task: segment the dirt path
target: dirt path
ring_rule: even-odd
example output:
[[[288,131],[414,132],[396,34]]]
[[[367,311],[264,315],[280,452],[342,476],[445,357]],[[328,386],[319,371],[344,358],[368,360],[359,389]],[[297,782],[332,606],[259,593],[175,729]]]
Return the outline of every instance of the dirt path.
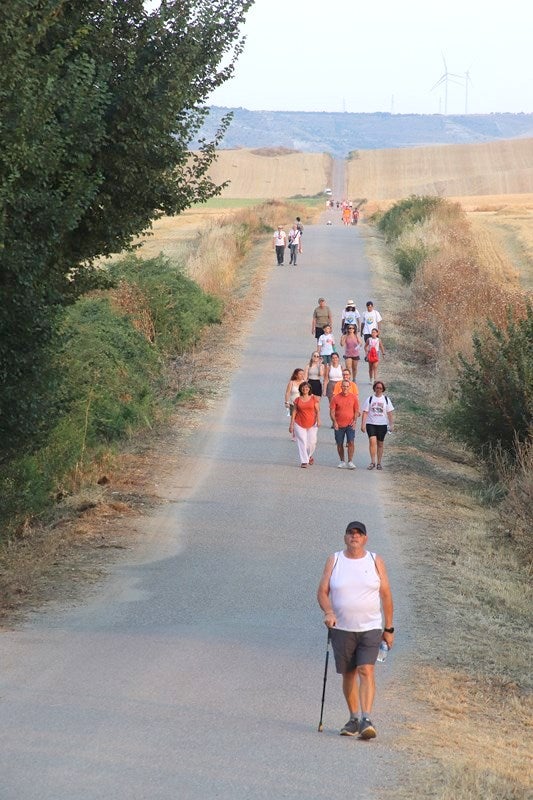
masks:
[[[310,334],[311,313],[319,294],[326,297],[337,318],[350,295],[363,307],[373,285],[357,228],[320,225],[305,228],[303,255],[297,268],[273,268],[242,358],[233,377],[228,401],[219,403],[193,438],[178,475],[165,486],[168,502],[150,521],[152,534],[134,556],[116,567],[93,599],[72,610],[45,613],[38,620],[3,636],[4,672],[2,691],[3,743],[0,758],[4,800],[94,800],[98,798],[167,800],[197,798],[320,798],[353,793],[354,775],[369,799],[409,776],[410,765],[394,746],[403,723],[403,702],[396,689],[410,659],[408,573],[403,563],[386,506],[387,473],[367,472],[367,441],[360,432],[356,439],[356,472],[336,470],[336,450],[327,421],[320,433],[314,468],[299,470],[296,451],[288,436],[282,394],[292,368],[304,364],[315,344]],[[364,519],[370,532],[369,547],[383,554],[390,570],[397,610],[398,645],[388,663],[379,669],[374,719],[379,738],[370,744],[337,736],[346,714],[337,676],[330,672],[323,734],[316,734],[326,638],[315,599],[316,586],[326,555],[342,546],[342,532],[348,519]],[[364,363],[358,380],[362,400],[370,389]]]

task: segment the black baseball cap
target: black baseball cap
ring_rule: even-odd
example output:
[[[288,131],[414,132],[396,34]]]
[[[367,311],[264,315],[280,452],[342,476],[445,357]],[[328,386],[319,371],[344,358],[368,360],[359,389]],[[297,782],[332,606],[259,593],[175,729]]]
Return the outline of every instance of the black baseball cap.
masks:
[[[347,533],[353,530],[357,530],[367,536],[366,526],[361,522],[357,521],[353,521],[347,524],[346,530],[346,534]]]

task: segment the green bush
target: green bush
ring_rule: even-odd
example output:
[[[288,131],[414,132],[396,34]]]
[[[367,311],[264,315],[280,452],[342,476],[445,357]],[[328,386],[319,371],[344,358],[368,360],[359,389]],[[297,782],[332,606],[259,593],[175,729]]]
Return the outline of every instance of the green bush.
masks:
[[[405,229],[425,220],[429,218],[438,206],[443,202],[441,198],[434,196],[422,196],[413,195],[396,203],[386,212],[381,216],[378,222],[378,229],[385,235],[387,244],[398,238]]]
[[[54,423],[44,442],[36,442],[33,450],[4,462],[0,476],[0,539],[11,534],[26,517],[38,515],[48,508],[65,478],[78,467],[82,468],[99,450],[139,429],[151,426],[166,413],[169,402],[165,396],[168,357],[185,351],[195,343],[205,325],[220,321],[222,302],[206,294],[163,256],[145,261],[132,256],[111,266],[108,274],[115,286],[114,291],[84,297],[63,311],[58,327],[58,346],[54,356],[53,374],[62,378],[54,384]],[[147,312],[154,335],[151,340],[137,325],[140,309]],[[133,287],[135,291],[125,293],[130,305],[126,308],[121,303],[121,284]]]
[[[478,333],[473,336],[473,357],[469,361],[461,355],[458,379],[451,404],[445,416],[446,425],[454,435],[466,442],[475,451],[490,460],[495,450],[502,451],[515,460],[519,444],[531,439],[533,432],[533,308],[528,306],[525,318],[516,322],[508,309],[507,327],[500,327],[490,320],[482,334]]]
[[[65,379],[63,390],[65,408],[70,417],[77,419],[79,428],[86,427],[85,439],[89,446],[119,438],[135,428],[149,425],[153,421],[155,403],[154,386],[161,366],[158,352],[142,334],[133,327],[128,316],[113,309],[107,297],[87,297],[80,300],[67,311],[62,328],[63,344],[60,360]]]
[[[153,324],[154,342],[157,348],[166,355],[175,355],[183,352],[196,343],[204,326],[221,322],[222,308],[222,300],[203,292],[199,286],[185,275],[179,266],[161,255],[152,259],[144,260],[132,255],[112,265],[109,273],[116,282],[123,280],[137,287],[145,303]],[[135,317],[135,309],[130,311]]]
[[[424,261],[428,254],[428,250],[424,245],[421,244],[414,246],[397,247],[394,253],[394,259],[401,275],[403,279],[406,283],[411,283],[415,276],[417,269]]]

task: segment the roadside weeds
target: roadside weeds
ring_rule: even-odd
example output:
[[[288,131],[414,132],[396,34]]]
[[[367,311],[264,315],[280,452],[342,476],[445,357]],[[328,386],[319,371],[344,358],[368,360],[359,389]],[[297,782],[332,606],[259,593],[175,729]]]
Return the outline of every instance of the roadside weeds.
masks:
[[[494,534],[496,514],[489,504],[476,460],[467,450],[451,440],[438,424],[438,377],[429,367],[403,361],[412,349],[402,321],[410,315],[405,306],[405,289],[379,235],[365,225],[361,232],[367,239],[367,253],[373,264],[373,279],[384,320],[384,339],[389,356],[382,366],[382,376],[397,410],[397,429],[387,448],[392,461],[386,477],[390,512],[400,519],[398,527],[404,546],[406,563],[418,564],[410,574],[417,661],[405,677],[409,694],[421,703],[422,715],[409,719],[397,747],[431,762],[415,785],[393,790],[388,796],[465,800],[472,798],[519,800],[530,796],[531,774],[529,747],[533,718],[530,669],[531,637],[531,602],[527,572],[510,542]]]

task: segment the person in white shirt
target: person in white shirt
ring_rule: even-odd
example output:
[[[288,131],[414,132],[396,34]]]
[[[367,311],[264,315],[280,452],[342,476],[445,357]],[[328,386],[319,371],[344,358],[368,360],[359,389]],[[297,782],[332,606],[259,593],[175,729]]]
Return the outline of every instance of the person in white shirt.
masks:
[[[324,324],[323,333],[318,339],[317,347],[319,354],[322,358],[323,363],[325,366],[331,364],[331,355],[333,354],[335,346],[335,340],[331,332],[331,326],[328,324]]]
[[[362,409],[361,431],[367,433],[369,441],[369,449],[371,462],[367,469],[372,470],[376,468],[381,471],[385,436],[388,431],[392,433],[394,425],[394,407],[389,398],[385,395],[386,387],[382,381],[375,381],[373,385],[374,395],[366,399]]]
[[[373,328],[377,328],[378,331],[381,332],[381,326],[382,316],[374,307],[372,301],[367,301],[366,306],[366,310],[363,314],[362,325],[362,331],[361,329],[365,344],[370,336]]]
[[[345,335],[348,325],[354,326],[356,331],[360,328],[358,328],[360,322],[361,316],[353,300],[348,300],[346,306],[341,315],[341,333]]]
[[[370,719],[375,692],[375,664],[382,639],[390,649],[394,645],[393,604],[392,594],[383,558],[375,553],[366,550],[367,532],[364,522],[353,521],[348,524],[344,538],[345,549],[334,553],[328,557],[317,592],[318,602],[324,614],[324,622],[328,629],[332,645],[337,672],[342,675],[343,693],[350,712],[350,718],[340,731],[341,735],[357,736],[361,739],[375,739],[376,731]]]
[[[277,231],[273,234],[273,248],[276,252],[277,262],[278,266],[283,265],[284,263],[284,257],[285,249],[287,245],[287,237],[282,225],[278,225]]]
[[[296,266],[297,262],[297,255],[299,251],[300,241],[301,234],[295,223],[290,230],[288,239],[290,254],[290,260],[289,264]]]

